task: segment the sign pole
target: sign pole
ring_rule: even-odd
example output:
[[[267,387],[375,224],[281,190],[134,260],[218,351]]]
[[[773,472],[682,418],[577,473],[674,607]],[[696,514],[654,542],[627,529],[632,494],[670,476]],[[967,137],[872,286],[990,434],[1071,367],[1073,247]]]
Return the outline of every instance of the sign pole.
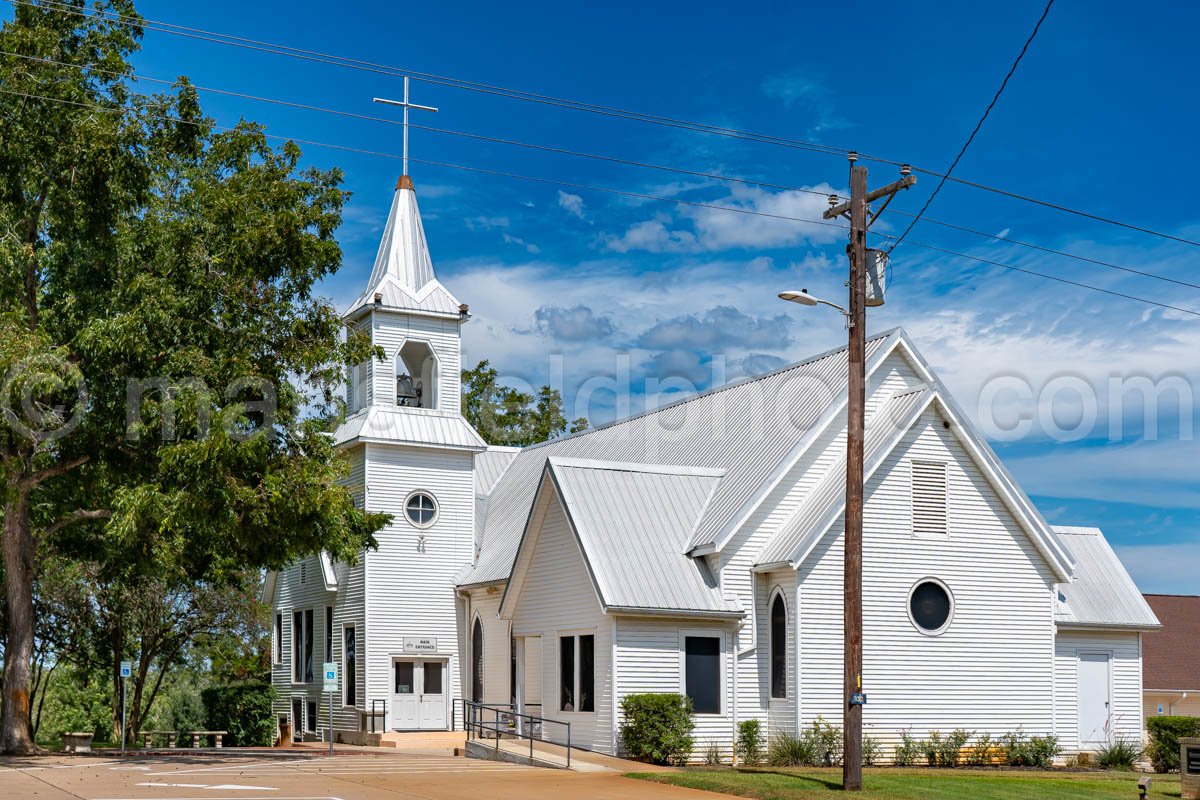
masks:
[[[330,757],[334,754],[334,732],[333,709],[333,698],[338,689],[338,671],[336,662],[324,662],[323,667],[323,691],[328,695],[328,709],[329,713],[328,722],[329,750]]]
[[[120,664],[121,692],[121,753],[124,754],[126,750],[126,741],[127,737],[126,730],[126,710],[127,680],[131,673],[131,662],[123,660]]]

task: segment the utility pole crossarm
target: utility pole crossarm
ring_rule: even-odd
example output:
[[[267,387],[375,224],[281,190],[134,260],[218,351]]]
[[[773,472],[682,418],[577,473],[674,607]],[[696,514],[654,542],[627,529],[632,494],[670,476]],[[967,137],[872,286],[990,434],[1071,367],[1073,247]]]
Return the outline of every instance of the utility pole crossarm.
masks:
[[[916,176],[908,175],[892,183],[869,192],[864,199],[865,203],[869,204],[883,197],[892,195],[901,190],[907,189],[917,182]],[[828,209],[823,213],[823,219],[832,219],[851,211],[853,201],[849,200]]]

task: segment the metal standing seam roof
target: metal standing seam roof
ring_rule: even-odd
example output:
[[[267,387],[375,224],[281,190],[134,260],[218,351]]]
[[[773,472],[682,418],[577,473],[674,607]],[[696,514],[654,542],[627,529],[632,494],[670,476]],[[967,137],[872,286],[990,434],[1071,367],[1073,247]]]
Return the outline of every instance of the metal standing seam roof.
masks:
[[[843,454],[826,472],[791,517],[784,522],[756,559],[756,566],[798,563],[824,535],[845,507],[846,477],[846,459]],[[899,394],[882,403],[867,425],[864,446],[865,481],[869,479],[911,425],[933,399],[935,393],[925,386],[915,390]]]
[[[725,477],[719,482],[693,533],[690,545],[711,540],[820,420],[827,408],[846,393],[846,348],[840,348],[759,377],[725,385],[665,407],[521,450],[488,497],[486,518],[483,523],[480,556],[474,569],[461,580],[464,586],[508,579],[545,462],[550,456],[648,464],[667,464],[725,470]],[[866,345],[869,363],[899,331],[895,329],[871,338]]]
[[[390,309],[459,316],[459,302],[436,278],[412,181],[403,175],[397,183],[387,221],[367,287],[348,309],[345,317],[366,306],[375,304],[375,294],[381,295],[380,306]]]
[[[703,562],[683,554],[695,526],[723,475],[723,471],[666,465],[633,464],[550,457],[547,466],[593,576],[602,602],[607,609],[740,613],[740,607],[722,598],[718,584]]]
[[[371,406],[347,418],[334,433],[335,445],[340,446],[356,440],[424,446],[428,447],[484,451],[488,446],[464,418],[457,414],[449,414],[426,409]]]
[[[1076,567],[1072,582],[1058,584],[1058,602],[1056,606],[1056,622],[1063,626],[1096,626],[1152,629],[1159,627],[1160,623],[1099,528],[1054,526],[1054,531],[1075,557]]]

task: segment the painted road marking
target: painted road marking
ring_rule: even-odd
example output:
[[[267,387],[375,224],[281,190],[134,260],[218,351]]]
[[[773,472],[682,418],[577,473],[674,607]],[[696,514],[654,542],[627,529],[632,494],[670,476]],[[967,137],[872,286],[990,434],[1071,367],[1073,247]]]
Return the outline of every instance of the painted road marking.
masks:
[[[248,790],[279,791],[276,787],[230,784],[220,784],[216,785],[181,783],[149,782],[134,784],[138,786],[159,787],[182,788],[192,788],[222,790]]]

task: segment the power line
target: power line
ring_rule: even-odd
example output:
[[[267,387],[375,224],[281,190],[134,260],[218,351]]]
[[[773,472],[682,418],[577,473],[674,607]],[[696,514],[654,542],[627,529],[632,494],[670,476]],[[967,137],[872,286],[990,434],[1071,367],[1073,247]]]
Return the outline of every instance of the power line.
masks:
[[[826,154],[844,155],[851,152],[844,148],[622,109],[412,70],[206,30],[100,10],[92,13],[51,0],[33,3],[28,0],[4,0],[10,4],[41,8],[53,8],[63,13],[123,22],[149,30],[276,55],[394,77],[408,76],[426,83],[617,118],[739,139],[746,141]],[[1193,246],[1200,247],[1200,242],[1128,223],[1100,215],[913,165],[916,172],[1094,221]],[[902,162],[859,151],[859,158],[900,167]]]
[[[775,214],[748,209],[694,201],[565,181],[524,175],[502,171],[410,157],[410,161],[427,165],[538,183],[682,205],[826,227],[833,227],[845,230],[844,226],[833,223]],[[1115,291],[1008,264],[910,240],[911,245],[1015,271],[1194,316],[1200,317],[1200,311],[1163,303],[1138,296]],[[403,156],[367,149],[322,142],[260,131],[265,138],[287,141],[340,151],[399,160]],[[122,110],[118,107],[79,102],[12,90],[0,87],[0,93],[112,113]],[[200,122],[164,115],[154,115],[160,119],[179,123],[201,126]],[[231,131],[236,129],[213,124],[215,130]],[[889,239],[896,238],[883,234],[877,234]]]
[[[829,193],[806,188],[656,164],[606,155],[585,152],[418,124],[409,124],[412,128],[440,134],[599,161],[769,189],[825,197]],[[1077,254],[1002,236],[926,217],[920,221],[1000,242],[1029,248],[1099,266],[1195,289],[1200,289],[1198,284]],[[402,125],[397,120],[228,90],[192,84],[192,88],[201,91],[287,107],[391,125]],[[0,50],[0,55],[116,76],[126,76],[135,80],[173,86],[175,81],[137,74],[125,73]],[[915,224],[918,215],[893,208],[892,213],[913,218]]]
[[[982,126],[997,103],[1036,36],[1055,1],[1048,0],[1043,12],[1002,82],[970,134],[951,164],[928,197],[920,210],[888,250],[889,254],[901,244],[927,210],[959,163],[979,132]]]

